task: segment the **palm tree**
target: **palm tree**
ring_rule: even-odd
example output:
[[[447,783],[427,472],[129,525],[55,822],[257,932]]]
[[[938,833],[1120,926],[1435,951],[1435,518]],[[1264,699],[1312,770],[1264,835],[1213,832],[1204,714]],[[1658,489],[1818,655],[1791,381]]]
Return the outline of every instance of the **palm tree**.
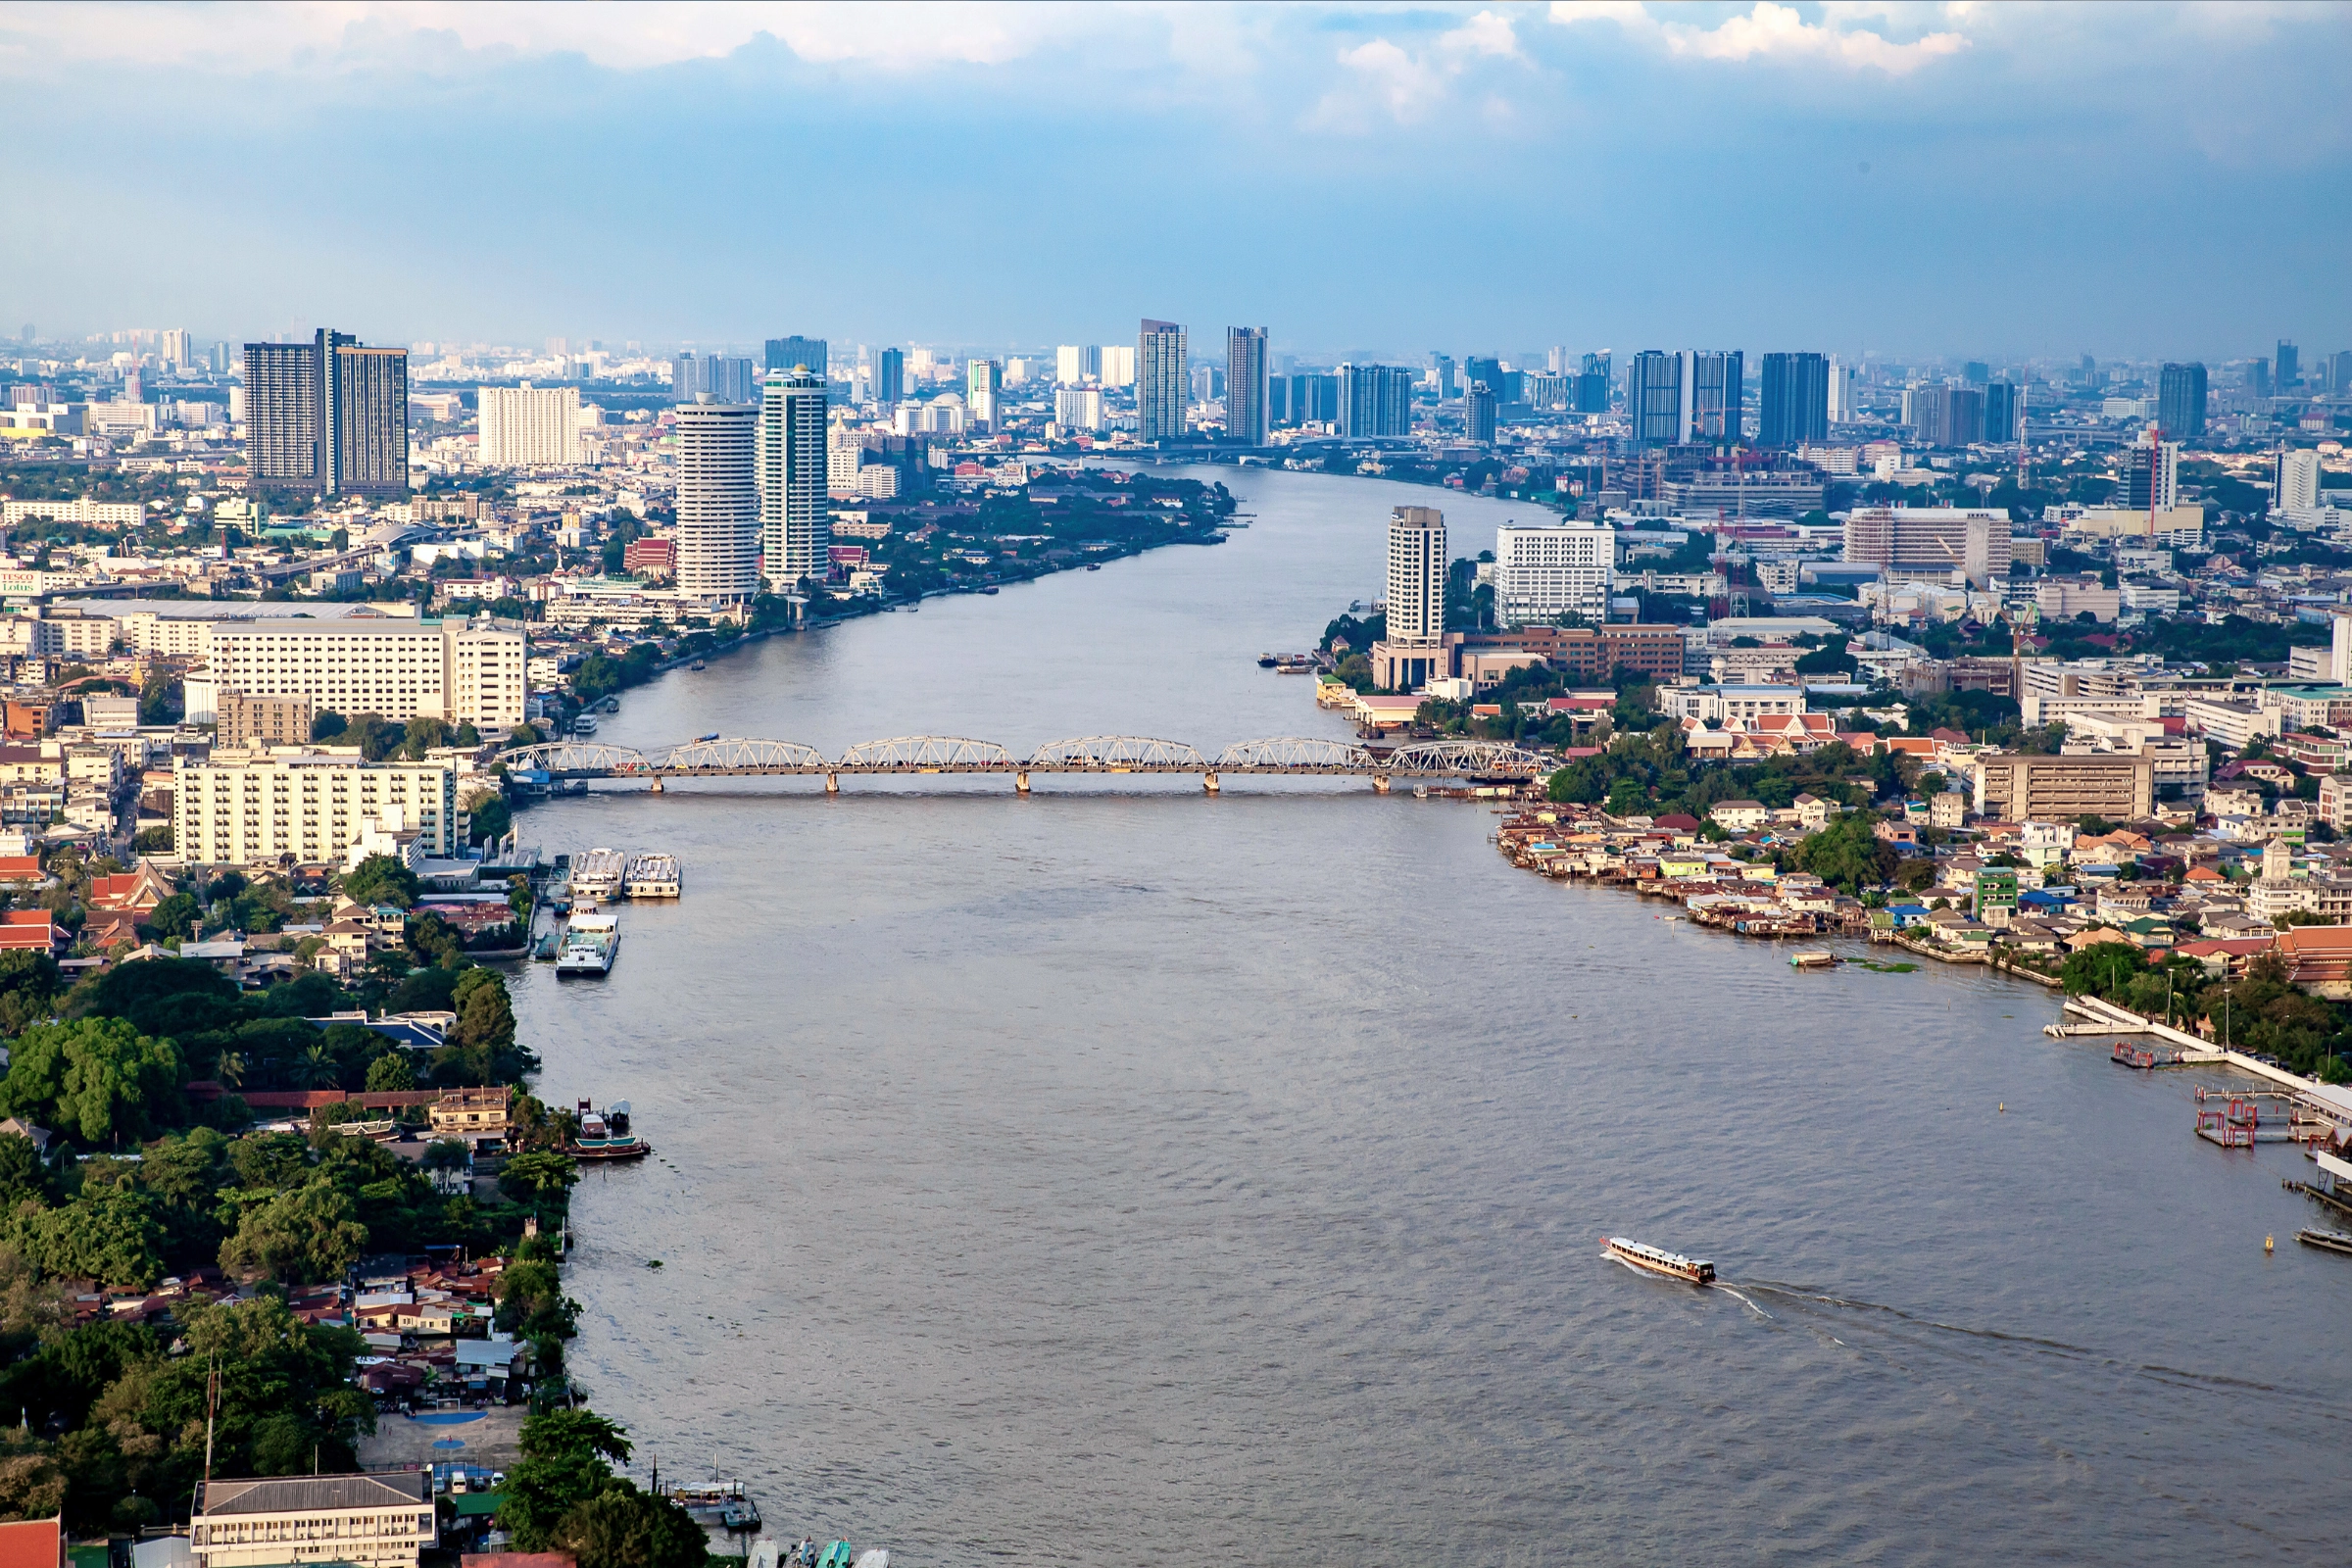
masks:
[[[339,1077],[339,1065],[327,1048],[321,1044],[311,1047],[292,1064],[290,1075],[299,1088],[316,1089],[333,1086]]]
[[[247,1062],[241,1054],[234,1052],[222,1052],[216,1067],[215,1077],[224,1088],[235,1089],[242,1083],[247,1067]]]

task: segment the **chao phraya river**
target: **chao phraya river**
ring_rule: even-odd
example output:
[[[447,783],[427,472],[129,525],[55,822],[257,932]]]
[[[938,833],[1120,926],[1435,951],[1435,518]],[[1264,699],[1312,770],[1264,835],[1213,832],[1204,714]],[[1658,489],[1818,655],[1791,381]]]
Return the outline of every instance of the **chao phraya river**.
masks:
[[[1490,810],[1344,784],[1152,781],[1103,790],[1041,778],[1026,802],[1004,780],[932,780],[928,789],[796,780],[556,802],[522,817],[550,853],[604,845],[676,852],[686,895],[675,907],[629,906],[612,975],[564,983],[533,965],[516,1003],[549,1101],[629,1099],[658,1158],[586,1174],[570,1290],[584,1305],[574,1369],[668,1476],[746,1478],[776,1531],[846,1537],[909,1563],[1882,1561],[2341,1561],[2352,1508],[2352,1264],[2294,1245],[2308,1201],[2278,1189],[2290,1152],[2224,1152],[2193,1138],[2189,1075],[2118,1071],[2097,1042],[2046,1040],[2049,995],[1974,971],[1792,973],[1785,950],[1658,919],[1661,905],[1512,871],[1489,846]],[[1512,507],[1378,482],[1222,469],[1255,524],[1219,548],[1181,548],[764,645],[631,694],[604,736],[645,746],[719,730],[820,746],[928,732],[1032,745],[1091,733],[1154,734],[1200,745],[1345,730],[1255,656],[1308,646],[1338,608],[1377,593],[1390,507],[1442,503],[1457,556],[1476,553]],[[1605,1233],[1713,1258],[1727,1291],[1638,1277],[1597,1255]]]

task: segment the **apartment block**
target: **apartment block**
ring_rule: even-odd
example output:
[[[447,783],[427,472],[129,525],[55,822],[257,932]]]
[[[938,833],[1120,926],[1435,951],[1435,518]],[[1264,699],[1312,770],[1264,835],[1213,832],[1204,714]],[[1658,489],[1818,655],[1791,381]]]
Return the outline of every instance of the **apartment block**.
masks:
[[[1523,527],[1504,525],[1496,530],[1494,603],[1497,623],[1508,626],[1554,620],[1569,613],[1594,623],[1605,621],[1612,583],[1616,534],[1612,527]]]
[[[258,749],[278,746],[308,745],[317,709],[310,696],[260,696],[234,690],[220,691],[216,702],[216,746],[224,749]]]
[[[174,765],[173,830],[178,855],[197,864],[253,864],[289,857],[303,864],[334,861],[367,831],[385,826],[387,810],[395,811],[401,830],[419,830],[428,857],[452,858],[461,846],[455,765],[444,761],[366,763],[354,747],[290,753],[217,751],[206,760],[178,760]]]
[[[397,721],[424,715],[485,728],[508,728],[525,719],[527,642],[524,633],[462,621],[350,617],[342,619],[226,622],[210,627],[211,673],[218,688],[259,696],[309,698],[317,707],[344,714],[374,713]]]
[[[2154,760],[2143,753],[2065,756],[1986,755],[1976,759],[1974,808],[1980,816],[2008,821],[2071,820],[2088,814],[2121,821],[2147,816],[2154,807]]]

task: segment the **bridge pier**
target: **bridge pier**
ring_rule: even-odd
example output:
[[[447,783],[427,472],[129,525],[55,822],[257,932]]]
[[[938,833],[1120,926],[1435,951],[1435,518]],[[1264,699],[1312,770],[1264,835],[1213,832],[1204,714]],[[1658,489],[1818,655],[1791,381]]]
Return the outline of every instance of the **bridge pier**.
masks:
[[[1030,776],[1027,770],[1015,770],[1014,777],[1017,795],[1024,797],[1030,795],[1031,789]]]
[[[1204,774],[1204,791],[1211,796],[1219,795],[1220,785],[1218,776],[1213,770]]]
[[[652,779],[650,793],[659,795],[664,793],[664,787],[662,777],[657,774]]]
[[[829,770],[825,775],[825,792],[830,796],[837,796],[840,792],[837,775]]]
[[[1372,781],[1375,794],[1385,795],[1391,792],[1391,781],[1389,776],[1385,774],[1375,774]]]

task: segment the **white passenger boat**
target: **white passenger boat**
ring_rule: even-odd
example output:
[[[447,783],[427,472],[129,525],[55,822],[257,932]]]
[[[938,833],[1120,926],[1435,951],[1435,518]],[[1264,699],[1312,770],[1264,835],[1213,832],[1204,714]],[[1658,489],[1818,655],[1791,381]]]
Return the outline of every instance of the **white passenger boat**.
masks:
[[[628,860],[623,852],[607,847],[598,847],[583,854],[571,868],[569,876],[570,887],[576,899],[608,902],[621,896]]]
[[[634,856],[629,859],[623,885],[626,897],[633,899],[677,899],[682,891],[678,860],[672,855],[648,853]]]
[[[616,956],[620,934],[616,916],[607,913],[576,913],[569,923],[556,960],[558,976],[608,974]]]
[[[1690,1258],[1642,1243],[1612,1237],[1602,1239],[1608,1255],[1640,1270],[1701,1285],[1714,1283],[1715,1271],[1711,1261]]]

